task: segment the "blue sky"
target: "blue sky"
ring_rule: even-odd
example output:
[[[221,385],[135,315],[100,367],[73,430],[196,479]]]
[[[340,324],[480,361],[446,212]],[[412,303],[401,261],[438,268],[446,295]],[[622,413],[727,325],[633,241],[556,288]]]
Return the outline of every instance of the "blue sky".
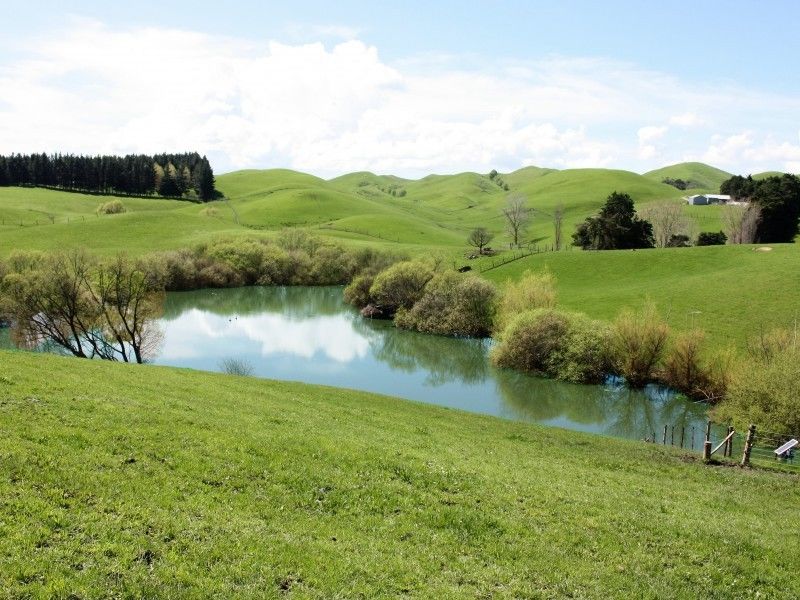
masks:
[[[413,176],[464,170],[512,169],[532,163],[559,168],[597,166],[643,170],[682,160],[702,160],[732,171],[800,170],[800,79],[794,75],[800,50],[800,2],[693,1],[649,6],[641,2],[297,2],[147,2],[125,3],[94,2],[30,2],[14,5],[13,16],[0,23],[0,151],[140,152],[194,148],[211,156],[219,172],[244,167],[292,167],[327,176],[363,169]]]

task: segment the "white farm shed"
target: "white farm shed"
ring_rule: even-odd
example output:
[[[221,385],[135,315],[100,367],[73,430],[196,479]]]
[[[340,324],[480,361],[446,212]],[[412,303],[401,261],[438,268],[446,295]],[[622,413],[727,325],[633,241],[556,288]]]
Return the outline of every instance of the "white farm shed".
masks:
[[[698,195],[693,195],[686,198],[689,205],[700,205],[723,204],[728,202],[732,199],[729,195],[713,194],[702,194]]]

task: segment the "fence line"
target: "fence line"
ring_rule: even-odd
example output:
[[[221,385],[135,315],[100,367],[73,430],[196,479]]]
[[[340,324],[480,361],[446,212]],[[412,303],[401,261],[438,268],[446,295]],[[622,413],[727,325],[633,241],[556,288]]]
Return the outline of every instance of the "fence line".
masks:
[[[752,437],[748,440],[749,430],[739,431],[728,425],[708,421],[704,431],[700,431],[700,444],[696,443],[696,426],[675,425],[665,424],[661,430],[648,441],[704,453],[702,457],[708,461],[739,464],[776,469],[789,472],[800,472],[800,456],[778,457],[774,451],[791,439],[800,439],[800,434],[785,434],[769,431],[762,435],[757,426],[752,429]],[[800,445],[794,451],[800,454]]]

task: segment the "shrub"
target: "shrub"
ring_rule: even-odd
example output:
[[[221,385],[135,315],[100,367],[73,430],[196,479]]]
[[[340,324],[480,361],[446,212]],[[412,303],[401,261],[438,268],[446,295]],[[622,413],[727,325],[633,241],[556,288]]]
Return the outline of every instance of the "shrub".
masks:
[[[565,340],[560,349],[553,358],[554,376],[560,379],[577,383],[602,383],[611,371],[611,366],[609,354],[609,338],[610,334],[608,326],[601,322],[593,320],[581,314],[574,313],[569,316],[570,326]]]
[[[113,200],[100,205],[97,209],[97,214],[120,214],[126,212],[126,208],[120,200]]]
[[[551,309],[538,309],[517,314],[503,330],[498,345],[492,350],[492,360],[497,366],[516,369],[522,371],[555,375],[554,358],[557,353],[563,350],[564,341],[570,327],[569,318],[565,313]]]
[[[393,313],[402,308],[409,309],[421,298],[426,284],[433,278],[433,271],[426,264],[414,261],[403,261],[395,264],[377,275],[370,290],[370,295],[375,299],[376,303],[389,312]]]
[[[258,241],[245,239],[236,240],[219,240],[214,242],[208,247],[206,254],[212,259],[225,265],[235,272],[245,285],[251,285],[257,283],[263,275],[266,245]]]
[[[744,428],[754,422],[762,431],[768,431],[787,436],[796,436],[800,431],[800,396],[797,392],[800,387],[800,348],[795,345],[783,352],[775,354],[765,360],[750,360],[741,362],[731,380],[727,395],[714,411],[715,418],[732,422],[738,428]]]
[[[281,231],[276,238],[276,242],[278,246],[288,251],[296,251],[301,250],[313,256],[317,249],[322,246],[322,242],[318,237],[303,229],[295,228],[286,228]]]
[[[373,285],[374,279],[374,275],[360,275],[355,277],[351,283],[344,289],[344,297],[345,301],[359,308],[362,308],[375,301],[370,294],[370,289]]]
[[[526,271],[521,278],[515,281],[506,281],[498,306],[498,329],[502,328],[505,323],[516,315],[528,310],[540,308],[555,308],[557,296],[555,285],[555,280],[552,274],[547,271],[536,273]]]
[[[608,327],[581,314],[558,311],[548,307],[524,312],[513,317],[502,332],[491,356],[492,360],[497,366],[542,374],[573,382],[586,383],[603,381],[609,371],[608,344]]]
[[[356,263],[351,253],[346,251],[338,247],[329,245],[320,247],[315,253],[313,257],[313,264],[311,270],[311,277],[315,285],[339,285],[344,284],[351,280],[356,270]]]
[[[252,376],[254,373],[254,369],[251,363],[244,359],[232,358],[226,358],[220,362],[220,367],[223,372],[230,375],[245,376]]]
[[[630,387],[640,387],[655,379],[657,367],[664,353],[669,335],[669,327],[661,318],[654,304],[649,303],[639,312],[634,312],[629,309],[624,310],[613,323],[611,331],[611,351],[612,361],[616,372],[624,377]]]
[[[410,310],[402,309],[398,312],[395,320],[396,326],[434,334],[482,337],[489,335],[494,314],[496,291],[491,283],[473,276],[463,276],[451,271],[447,271],[437,275],[425,286],[423,294]]]
[[[691,397],[712,402],[718,401],[725,395],[732,370],[732,353],[724,351],[707,357],[703,347],[705,339],[703,332],[695,330],[679,334],[667,351],[659,378],[666,385]]]
[[[727,241],[727,237],[725,233],[721,231],[717,232],[703,232],[699,234],[696,243],[697,246],[724,245]]]

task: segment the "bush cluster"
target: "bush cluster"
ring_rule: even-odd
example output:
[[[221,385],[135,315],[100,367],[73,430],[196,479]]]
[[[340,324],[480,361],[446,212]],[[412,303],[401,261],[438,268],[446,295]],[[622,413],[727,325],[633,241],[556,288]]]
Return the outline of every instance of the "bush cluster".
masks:
[[[427,283],[421,296],[409,309],[402,309],[396,314],[395,323],[400,327],[434,334],[476,337],[487,337],[491,332],[494,314],[496,288],[489,282],[474,276],[464,276],[451,270],[436,275]]]
[[[102,204],[98,207],[97,212],[99,214],[121,214],[126,212],[126,209],[123,203],[119,200],[113,200]]]
[[[383,316],[394,317],[397,327],[435,334],[480,337],[488,336],[492,330],[497,293],[494,285],[473,275],[465,275],[450,271],[438,271],[442,263],[434,259],[428,262],[419,260],[398,262],[381,271],[367,270],[355,277],[345,289],[344,296],[346,301],[360,308],[374,306]]]
[[[755,423],[763,430],[787,436],[797,436],[800,432],[800,351],[795,332],[779,330],[751,342],[746,360],[740,361],[731,378],[726,398],[714,411],[715,418],[732,422],[736,427],[744,429],[751,423]]]
[[[541,308],[522,312],[512,318],[499,336],[498,343],[492,350],[492,360],[495,365],[548,376],[580,383],[594,383],[603,381],[609,372],[609,332],[606,326],[583,315],[550,308]]]
[[[278,235],[275,241],[249,238],[222,238],[193,248],[159,253],[149,259],[162,276],[168,291],[182,291],[206,288],[223,288],[253,285],[342,285],[350,282],[360,274],[375,272],[397,261],[401,257],[367,248],[353,249],[325,243],[318,238],[302,230],[291,230]]]

